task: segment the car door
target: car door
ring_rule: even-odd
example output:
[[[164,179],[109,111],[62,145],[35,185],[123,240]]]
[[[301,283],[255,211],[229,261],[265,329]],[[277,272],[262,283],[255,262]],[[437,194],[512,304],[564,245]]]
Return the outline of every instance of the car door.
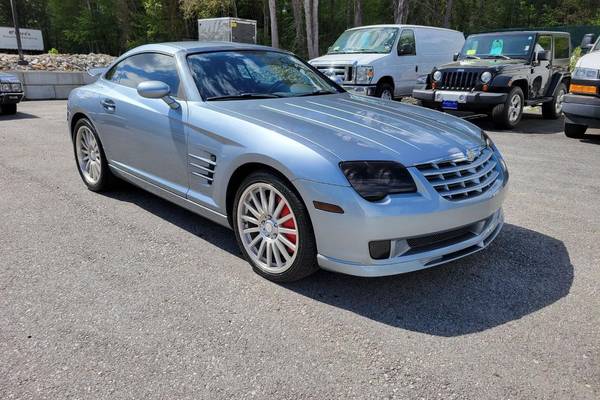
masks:
[[[185,125],[187,118],[187,104],[182,97],[182,90],[175,59],[169,55],[157,53],[139,53],[125,59],[111,69],[105,76],[107,90],[105,95],[99,99],[103,109],[102,119],[103,135],[107,137],[107,149],[111,164],[118,168],[181,196],[185,196],[188,189],[186,136]],[[137,92],[137,85],[144,81],[162,81],[170,86],[172,95],[180,106],[174,110],[161,99],[149,99],[141,97]]]
[[[534,51],[534,60],[532,68],[533,72],[532,76],[531,89],[533,98],[542,97],[549,85],[551,80],[553,52],[553,37],[550,35],[539,35],[537,39]],[[537,61],[537,55],[543,51],[547,52],[549,60]]]
[[[416,83],[418,73],[417,50],[414,30],[404,28],[400,33],[397,48],[397,57],[398,59],[397,70],[395,74],[395,95],[400,96],[411,95]]]

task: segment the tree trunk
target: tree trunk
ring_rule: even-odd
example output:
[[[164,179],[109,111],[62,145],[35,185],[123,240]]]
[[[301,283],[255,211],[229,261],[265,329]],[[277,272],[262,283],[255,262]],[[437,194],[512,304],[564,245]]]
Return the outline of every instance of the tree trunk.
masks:
[[[444,20],[443,26],[446,28],[449,28],[451,23],[452,14],[453,0],[446,0],[446,6]]]
[[[354,0],[354,27],[361,26],[362,26],[363,22],[362,5],[362,0]]]
[[[271,31],[271,43],[272,47],[279,48],[279,37],[277,21],[277,7],[276,0],[268,0],[269,8],[270,21]]]
[[[304,50],[305,43],[304,26],[302,10],[302,0],[292,0],[292,7],[294,22],[295,33],[294,50],[297,51],[301,50],[303,54]]]
[[[309,59],[318,57],[319,49],[319,42],[318,35],[319,37],[318,20],[318,0],[304,0],[304,7],[306,24],[307,44]]]
[[[396,24],[406,24],[409,10],[409,0],[394,0],[394,20]]]

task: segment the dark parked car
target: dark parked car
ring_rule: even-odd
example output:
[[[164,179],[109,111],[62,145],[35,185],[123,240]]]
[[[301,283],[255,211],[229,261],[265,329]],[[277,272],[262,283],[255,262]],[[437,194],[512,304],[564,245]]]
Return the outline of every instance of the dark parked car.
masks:
[[[569,62],[571,53],[570,34],[560,32],[519,32],[488,33],[469,36],[461,52],[455,56],[455,62],[437,67],[428,77],[426,90],[414,90],[414,97],[422,101],[425,106],[447,110],[464,110],[490,114],[494,122],[499,126],[505,128],[513,128],[520,122],[524,106],[542,106],[544,118],[557,119],[562,113],[562,104],[570,83]]]
[[[0,72],[0,114],[16,114],[17,110],[17,105],[24,97],[23,87],[18,77],[10,74]]]

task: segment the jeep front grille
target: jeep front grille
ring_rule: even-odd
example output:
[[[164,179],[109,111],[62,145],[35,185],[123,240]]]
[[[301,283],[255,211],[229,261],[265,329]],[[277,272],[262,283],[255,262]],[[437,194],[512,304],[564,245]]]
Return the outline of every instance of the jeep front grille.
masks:
[[[434,162],[415,166],[425,177],[437,191],[441,195],[448,200],[457,201],[475,197],[484,193],[492,186],[499,176],[498,165],[497,161],[491,149],[486,146],[481,152],[473,161],[469,161],[463,158],[448,161]]]
[[[444,90],[460,90],[467,91],[474,90],[477,84],[479,76],[479,72],[450,71],[448,72],[443,72],[443,76],[438,88]]]

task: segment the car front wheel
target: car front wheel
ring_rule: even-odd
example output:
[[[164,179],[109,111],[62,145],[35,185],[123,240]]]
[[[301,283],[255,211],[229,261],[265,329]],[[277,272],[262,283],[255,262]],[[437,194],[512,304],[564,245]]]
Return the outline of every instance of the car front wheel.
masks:
[[[315,272],[318,268],[316,258],[316,246],[313,230],[307,209],[301,199],[284,180],[269,172],[256,172],[247,177],[237,191],[233,212],[234,219],[233,223],[237,241],[245,257],[259,275],[276,282],[289,282],[301,279]]]
[[[376,90],[376,96],[384,100],[393,100],[394,98],[394,87],[393,85],[389,83],[384,82],[378,84]]]
[[[108,189],[113,185],[114,178],[108,166],[107,160],[100,140],[93,126],[88,119],[82,118],[76,124],[73,133],[73,138],[74,152],[79,174],[86,185],[91,190],[97,192],[103,191]]]
[[[524,96],[521,87],[513,87],[510,91],[505,102],[494,107],[492,111],[492,120],[496,126],[506,129],[512,129],[518,125],[522,118],[524,103]]]
[[[560,83],[560,84],[556,91],[556,95],[553,97],[552,101],[542,104],[542,112],[543,118],[548,119],[558,119],[562,114],[562,110],[563,106],[564,98],[567,92],[567,87],[564,83]]]
[[[8,104],[0,106],[0,114],[11,115],[13,115],[17,113],[17,104]]]

